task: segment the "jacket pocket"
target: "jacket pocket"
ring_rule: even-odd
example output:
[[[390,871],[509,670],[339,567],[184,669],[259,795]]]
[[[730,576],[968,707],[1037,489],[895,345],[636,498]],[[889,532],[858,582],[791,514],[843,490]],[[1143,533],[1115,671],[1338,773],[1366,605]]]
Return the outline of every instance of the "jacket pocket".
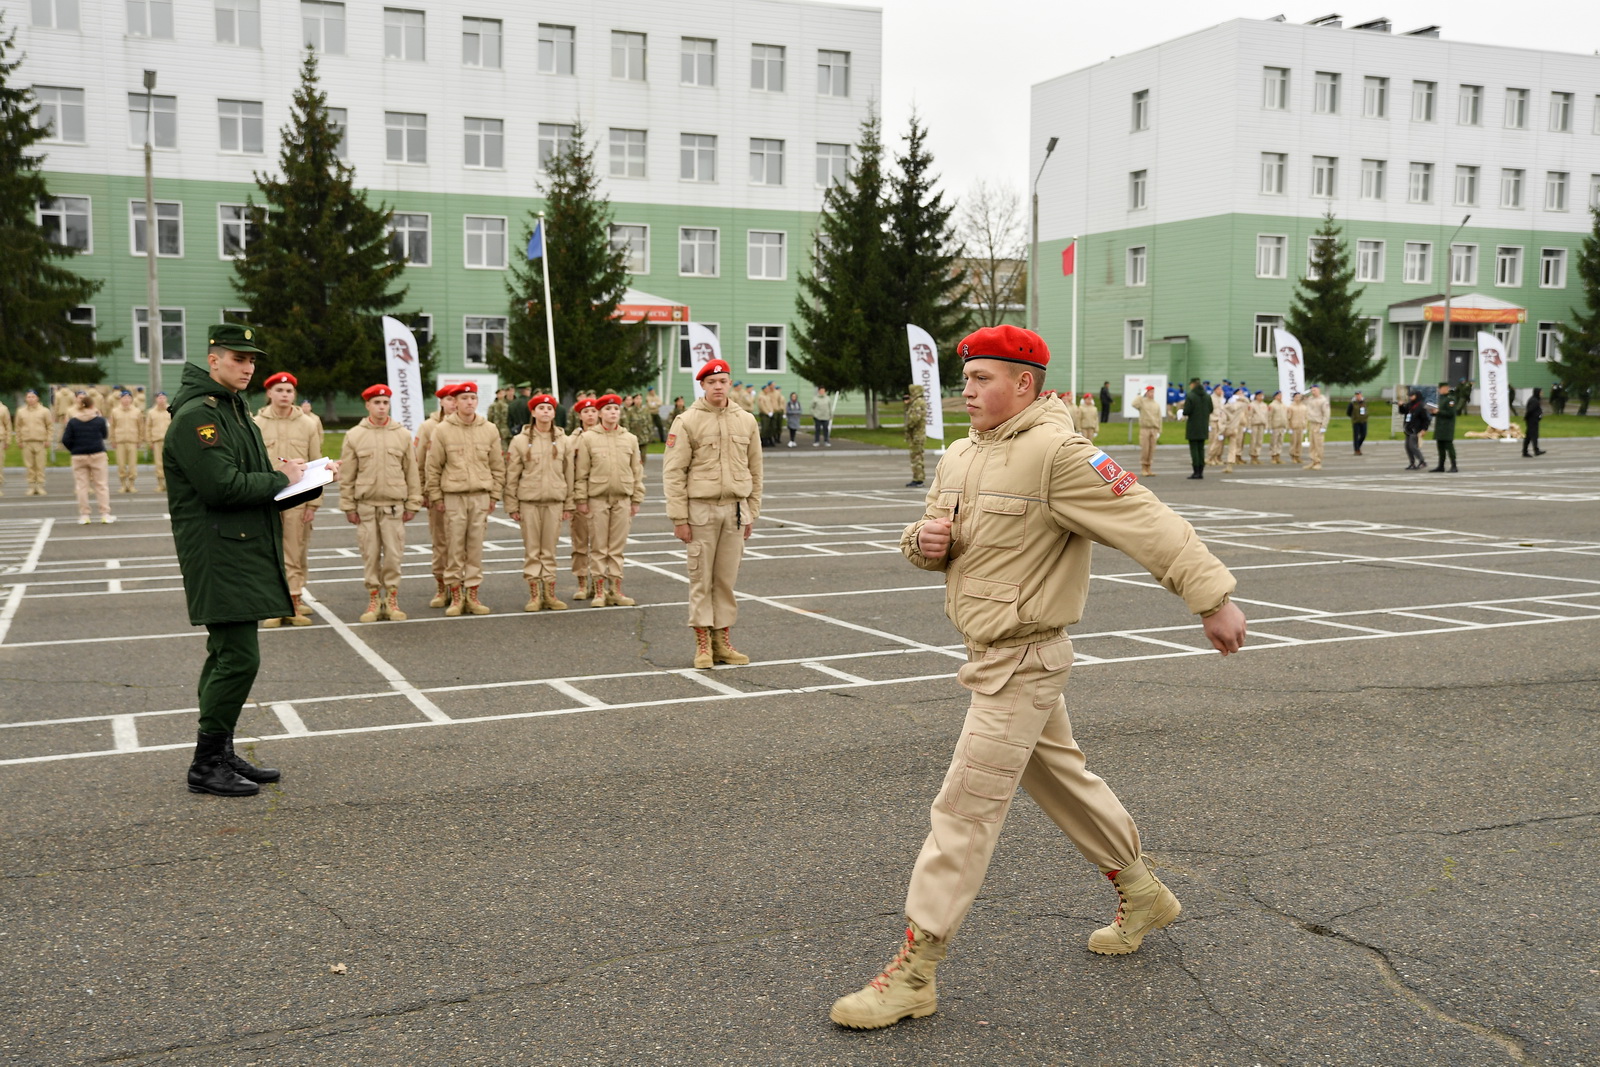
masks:
[[[1017,607],[1020,586],[1016,583],[999,581],[968,575],[961,579],[957,609],[957,627],[968,637],[984,643],[1015,633],[1022,626]]]
[[[248,541],[263,536],[267,532],[259,516],[241,514],[220,519],[212,524],[220,539],[233,542]]]
[[[1019,497],[979,494],[978,499],[978,519],[971,543],[976,546],[1020,551],[1025,542],[1026,516],[1028,501]]]

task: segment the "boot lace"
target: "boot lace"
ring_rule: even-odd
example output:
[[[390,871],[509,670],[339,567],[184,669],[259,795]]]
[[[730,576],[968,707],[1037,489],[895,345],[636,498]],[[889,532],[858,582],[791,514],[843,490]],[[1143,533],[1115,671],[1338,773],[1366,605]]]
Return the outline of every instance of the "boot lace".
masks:
[[[898,953],[883,970],[878,976],[869,981],[869,985],[881,992],[886,990],[892,974],[906,964],[915,949],[915,932],[909,926],[906,931],[906,936]]]

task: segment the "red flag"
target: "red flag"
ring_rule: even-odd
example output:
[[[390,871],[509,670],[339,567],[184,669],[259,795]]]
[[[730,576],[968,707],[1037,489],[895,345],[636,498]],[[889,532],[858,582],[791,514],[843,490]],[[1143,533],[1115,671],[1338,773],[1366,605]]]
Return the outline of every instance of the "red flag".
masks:
[[[1076,242],[1073,242],[1062,251],[1062,271],[1064,276],[1069,276],[1074,273],[1075,265],[1075,252]]]

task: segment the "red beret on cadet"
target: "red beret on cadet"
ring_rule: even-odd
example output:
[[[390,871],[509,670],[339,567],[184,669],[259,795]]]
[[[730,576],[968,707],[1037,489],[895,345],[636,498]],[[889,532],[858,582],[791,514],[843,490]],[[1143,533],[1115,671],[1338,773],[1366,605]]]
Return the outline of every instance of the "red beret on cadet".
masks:
[[[375,384],[364,390],[361,394],[362,400],[368,400],[377,397],[392,397],[392,390],[386,384]]]
[[[538,404],[548,404],[555,408],[559,406],[555,398],[547,394],[539,394],[531,397],[528,402],[528,408],[531,413]]]
[[[719,359],[715,359],[708,362],[696,373],[695,381],[702,381],[709,375],[721,373],[731,375],[731,369],[726,361]]]
[[[1049,360],[1049,351],[1041,337],[1031,331],[1010,325],[979,329],[959,342],[957,350],[963,361],[976,358],[991,358],[1039,368],[1047,367]]]
[[[263,383],[263,388],[270,388],[277,384],[286,383],[298,387],[297,379],[291,374],[287,372],[278,372],[265,379]]]
[[[619,406],[623,403],[621,397],[615,394],[609,393],[598,398],[594,403],[596,407],[602,408],[609,405],[615,405]]]
[[[596,401],[592,398],[581,398],[575,402],[572,409],[574,413],[579,413],[589,408],[598,406]]]
[[[457,384],[451,387],[451,395],[459,396],[463,394],[470,393],[476,395],[478,391],[477,383],[468,381]]]

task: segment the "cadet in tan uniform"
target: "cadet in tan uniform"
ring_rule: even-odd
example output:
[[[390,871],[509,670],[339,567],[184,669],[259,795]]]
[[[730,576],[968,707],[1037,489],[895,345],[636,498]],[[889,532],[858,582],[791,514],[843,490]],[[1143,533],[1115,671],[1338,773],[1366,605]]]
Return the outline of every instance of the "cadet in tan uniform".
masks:
[[[59,386],[54,389],[52,400],[54,431],[49,457],[54,460],[54,445],[60,442],[67,418],[71,417],[78,407],[78,394],[88,391],[75,389],[65,386]]]
[[[1261,391],[1256,391],[1250,401],[1247,423],[1250,439],[1250,464],[1260,465],[1261,442],[1268,430],[1269,422],[1269,408]]]
[[[641,447],[637,436],[621,427],[622,399],[614,393],[598,397],[599,425],[585,431],[574,446],[575,457],[572,499],[577,512],[588,516],[593,556],[592,606],[631,606],[636,602],[622,593],[622,578],[627,535],[645,495]]]
[[[1239,461],[1246,425],[1249,415],[1248,396],[1241,390],[1235,392],[1224,407],[1223,420],[1225,459],[1224,473],[1231,473],[1234,464]]]
[[[289,372],[279,372],[265,379],[264,383],[269,403],[255,414],[254,418],[273,463],[287,458],[305,463],[322,457],[322,432],[320,422],[295,405],[297,379]],[[314,499],[281,511],[285,570],[295,611],[288,619],[266,619],[260,624],[267,628],[279,627],[284,621],[297,626],[311,625],[310,610],[301,603],[308,572],[309,536],[320,501]]]
[[[158,392],[155,397],[154,404],[145,414],[145,436],[150,448],[159,492],[165,492],[166,482],[164,461],[165,439],[172,417],[168,405],[169,401],[166,392]]]
[[[750,660],[731,645],[731,627],[738,617],[734,589],[744,545],[759,515],[763,483],[763,459],[755,417],[732,403],[729,395],[730,369],[725,360],[709,360],[696,374],[705,394],[674,420],[668,434],[663,469],[663,481],[668,516],[677,538],[685,544],[690,588],[688,625],[694,629],[696,639],[695,668],[710,668],[716,663],[745,664]]]
[[[1305,402],[1309,437],[1309,462],[1307,469],[1318,470],[1322,468],[1326,430],[1331,417],[1331,403],[1322,393],[1319,386],[1312,385]]]
[[[569,472],[572,439],[553,423],[559,401],[553,396],[540,393],[526,401],[533,419],[511,440],[504,491],[509,517],[520,524],[525,550],[524,576],[531,592],[524,611],[565,610],[568,605],[556,598],[555,586],[557,577],[556,550],[561,522],[569,518],[573,510]]]
[[[387,384],[374,384],[361,393],[368,415],[346,434],[339,462],[340,503],[349,523],[356,525],[369,602],[359,621],[365,623],[387,619],[401,621],[409,617],[399,608],[398,595],[402,572],[405,537],[404,527],[422,507],[421,482],[411,433],[390,415],[392,391]]]
[[[498,429],[477,413],[478,395],[476,383],[456,385],[457,412],[444,418],[432,437],[428,451],[425,474],[426,493],[434,508],[445,516],[447,549],[445,580],[451,591],[446,616],[460,616],[464,610],[478,616],[492,611],[479,600],[479,588],[483,577],[482,554],[488,518],[501,496],[505,465]]]
[[[1206,458],[1207,464],[1215,465],[1222,463],[1223,453],[1225,408],[1227,401],[1221,386],[1215,386],[1211,392],[1212,410],[1210,417]]]
[[[1268,405],[1268,429],[1271,460],[1273,464],[1281,464],[1281,449],[1284,437],[1287,432],[1289,423],[1289,406],[1280,391],[1274,393],[1271,401]]]
[[[1290,458],[1292,463],[1299,465],[1301,460],[1302,443],[1308,424],[1309,416],[1304,394],[1296,393],[1287,410],[1290,445]]]
[[[444,514],[432,506],[434,502],[427,495],[424,476],[423,504],[427,514],[432,554],[431,571],[436,584],[436,593],[427,606],[431,608],[443,608],[449,603],[449,591],[444,579],[447,536]],[[432,438],[442,419],[456,411],[455,386],[449,385],[438,388],[435,394],[440,406],[419,427],[415,443],[419,477],[425,472],[427,455]]]
[[[946,613],[963,636],[970,656],[957,678],[973,695],[953,761],[931,810],[932,825],[912,873],[906,904],[908,925],[899,955],[862,989],[836,1002],[830,1017],[840,1025],[868,1030],[937,1011],[936,969],[979,891],[1017,786],[1021,785],[1078,850],[1115,884],[1120,903],[1114,922],[1090,935],[1088,948],[1099,954],[1124,954],[1138,950],[1145,935],[1170,923],[1181,911],[1178,900],[1149,869],[1134,822],[1106,782],[1087,770],[1061,695],[1074,656],[1066,628],[1079,620],[1088,593],[1091,542],[1103,542],[1139,562],[1204,619],[1204,634],[1224,656],[1242,647],[1245,617],[1229,600],[1235,580],[1184,521],[1106,455],[1069,430],[1057,404],[1036,399],[1049,357],[1043,341],[1030,331],[1003,325],[978,331],[961,342],[971,434],[946,451],[927,494],[925,515],[905,529],[900,547],[912,565],[946,574]]]
[[[1146,477],[1153,476],[1153,460],[1162,425],[1162,406],[1155,394],[1155,386],[1147,386],[1145,392],[1134,400],[1133,406],[1139,416],[1140,456],[1141,474]]]
[[[1076,422],[1078,431],[1093,443],[1097,437],[1100,424],[1099,412],[1095,397],[1090,393],[1084,393],[1076,409]]]
[[[571,549],[571,566],[576,582],[576,599],[590,599],[591,594],[589,587],[591,568],[591,532],[589,515],[575,510],[570,511],[569,526]],[[598,404],[592,397],[582,397],[574,404],[573,414],[577,424],[572,434],[568,457],[568,484],[576,484],[576,449],[581,436],[599,424]]]
[[[27,495],[46,495],[45,486],[46,457],[55,423],[51,411],[42,404],[36,390],[27,390],[22,407],[18,409],[14,420],[15,432],[21,450],[26,473]]]
[[[125,494],[135,493],[139,444],[145,437],[143,412],[135,406],[132,394],[124,389],[120,394],[107,416],[110,432],[110,441],[114,449],[120,484],[119,492]]]

